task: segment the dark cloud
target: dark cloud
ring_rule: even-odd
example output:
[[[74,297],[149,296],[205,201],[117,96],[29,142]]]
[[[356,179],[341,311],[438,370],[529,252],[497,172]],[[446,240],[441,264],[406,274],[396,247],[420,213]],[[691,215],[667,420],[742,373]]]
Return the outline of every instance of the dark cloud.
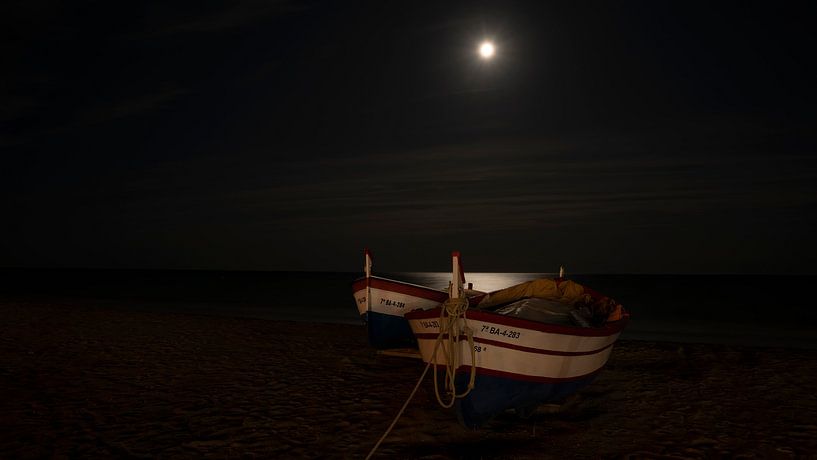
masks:
[[[587,271],[767,271],[771,265],[788,272],[812,271],[815,261],[815,147],[813,34],[805,19],[813,6],[654,4],[439,3],[435,4],[234,2],[99,5],[30,3],[7,6],[7,36],[2,45],[12,64],[4,79],[0,145],[5,150],[0,211],[6,217],[0,265],[284,269],[344,269],[365,245],[394,256],[396,270],[431,268],[429,255],[462,249],[476,269],[538,271],[564,262]],[[501,53],[490,65],[475,59],[474,45],[483,36],[493,36]]]
[[[207,4],[200,2],[190,2],[186,6],[182,3],[160,3],[146,4],[145,18],[148,27],[141,34],[131,37],[138,39],[174,34],[205,33],[222,32],[226,30],[234,30],[253,25],[262,25],[271,18],[275,19],[287,14],[301,12],[309,9],[308,3],[297,3],[290,1],[252,0],[239,2],[211,2]]]

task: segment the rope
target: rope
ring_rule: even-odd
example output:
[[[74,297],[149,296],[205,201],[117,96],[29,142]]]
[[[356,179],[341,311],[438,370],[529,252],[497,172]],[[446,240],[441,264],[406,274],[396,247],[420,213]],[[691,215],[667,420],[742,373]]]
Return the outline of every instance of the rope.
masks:
[[[467,298],[461,296],[457,298],[450,298],[441,306],[440,323],[440,331],[436,340],[432,356],[411,393],[388,428],[368,454],[366,460],[371,458],[392,430],[414,396],[432,364],[434,364],[434,382],[435,394],[440,405],[445,408],[449,408],[453,406],[457,398],[465,397],[474,388],[476,372],[475,371],[476,363],[472,329],[468,326],[466,314],[469,304]],[[461,332],[465,332],[467,337],[471,354],[471,372],[470,379],[466,392],[457,395],[454,383],[455,373],[459,363],[459,353],[453,353],[459,343]],[[446,392],[450,395],[451,399],[449,403],[444,403],[440,394],[437,379],[437,352],[443,342],[447,335],[447,349],[443,347],[443,354],[445,358],[446,374],[444,382]],[[463,319],[464,326],[462,331],[458,330],[459,318]]]
[[[417,382],[413,390],[393,421],[386,431],[381,437],[376,444],[371,450],[367,456],[365,460],[369,460],[374,454],[380,445],[390,433],[396,423],[399,419],[418,389],[426,374],[428,370],[431,365],[431,361],[426,366],[424,371]]]
[[[467,396],[474,387],[476,374],[475,369],[475,352],[473,338],[473,331],[468,324],[466,314],[469,304],[467,298],[461,296],[457,298],[450,298],[441,306],[440,323],[440,329],[432,355],[431,361],[434,365],[434,385],[435,393],[438,403],[444,408],[451,408],[457,399]],[[461,333],[465,332],[471,355],[471,371],[469,383],[464,393],[457,394],[455,384],[456,371],[461,361],[459,344]],[[445,369],[444,388],[450,399],[447,403],[440,394],[437,376],[437,352],[444,341],[448,342],[442,347]],[[460,318],[463,318],[463,329],[459,331]],[[447,341],[443,338],[447,336]]]

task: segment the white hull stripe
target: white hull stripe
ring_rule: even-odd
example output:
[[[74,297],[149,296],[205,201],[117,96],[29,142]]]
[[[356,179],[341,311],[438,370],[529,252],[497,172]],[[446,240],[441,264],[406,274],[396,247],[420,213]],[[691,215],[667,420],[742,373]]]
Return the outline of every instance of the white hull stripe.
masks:
[[[580,351],[576,352],[558,351],[539,348],[521,346],[493,340],[474,337],[474,342],[489,345],[499,346],[505,348],[533,353],[556,355],[563,356],[577,356],[593,354],[600,352],[609,347],[613,346],[613,342],[602,348],[590,351]],[[419,339],[432,340],[437,340],[437,334],[415,334],[415,337]],[[460,335],[458,340],[467,340],[467,335]],[[449,334],[444,334],[442,339],[447,340]]]
[[[584,335],[581,333],[590,328],[571,328],[576,334],[553,333],[529,328],[511,327],[495,322],[473,320],[469,311],[467,323],[474,332],[474,340],[501,343],[517,349],[533,349],[540,350],[545,349],[551,352],[559,352],[567,354],[577,354],[592,353],[610,346],[614,343],[623,327],[612,330],[610,334],[603,336]],[[439,333],[439,318],[429,319],[415,319],[419,315],[415,312],[410,314],[407,318],[413,331],[418,338],[432,335],[436,338]],[[533,325],[542,324],[527,320],[526,323]],[[497,317],[501,315],[492,315]]]
[[[473,309],[466,312],[469,322],[478,321],[500,327],[504,329],[515,328],[522,328],[534,331],[562,335],[597,337],[605,337],[621,331],[626,325],[627,319],[607,323],[600,327],[586,328],[582,327],[543,323],[499,314],[493,312]],[[440,317],[440,310],[433,309],[424,311],[414,312],[406,319],[415,320],[433,320]]]
[[[436,301],[439,304],[448,299],[448,294],[447,292],[423,286],[405,282],[372,276],[368,278],[360,278],[353,283],[352,287],[355,292],[368,286],[385,290]]]
[[[584,379],[596,374],[601,371],[601,367],[596,371],[585,375],[567,378],[559,378],[541,377],[517,374],[478,367],[476,367],[476,375],[485,375],[506,378],[510,380],[524,381],[555,384],[575,381]],[[462,365],[455,371],[458,373],[470,373],[472,367]],[[446,367],[439,364],[435,366],[438,370],[444,372]]]
[[[531,352],[507,348],[501,345],[483,344],[474,344],[476,367],[483,370],[507,375],[512,378],[530,379],[544,381],[549,379],[554,380],[577,379],[592,374],[602,368],[608,359],[612,350],[609,346],[593,354],[577,355],[556,355]],[[462,360],[457,367],[471,368],[471,353],[468,341],[460,341],[455,345],[459,350],[459,355]],[[432,361],[432,356],[437,339],[418,339],[419,348],[424,361],[428,362]],[[436,362],[440,363],[445,362],[443,351],[448,352],[447,343],[440,346]]]
[[[396,316],[403,317],[404,313],[410,311],[420,309],[424,310],[433,308],[439,305],[437,301],[405,294],[388,290],[371,287],[370,290],[371,296],[370,305],[371,311]],[[354,295],[361,315],[367,312],[366,291],[365,287],[355,292]]]

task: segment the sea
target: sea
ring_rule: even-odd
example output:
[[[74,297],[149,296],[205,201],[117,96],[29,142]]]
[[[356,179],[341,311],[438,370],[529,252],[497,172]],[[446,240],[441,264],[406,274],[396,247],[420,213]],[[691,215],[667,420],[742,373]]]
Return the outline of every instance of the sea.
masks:
[[[338,272],[212,271],[200,270],[0,269],[0,301],[27,302],[48,302],[69,309],[78,305],[91,305],[102,308],[283,320],[354,324],[362,324],[352,295],[351,283],[362,274]],[[625,339],[685,343],[706,343],[769,347],[817,349],[817,275],[742,275],[570,274],[569,278],[617,300],[631,313],[631,321],[620,338]],[[477,290],[492,291],[540,277],[554,277],[555,273],[467,273],[467,280]],[[381,276],[440,289],[447,289],[451,274],[446,272],[410,272],[406,273],[377,273]]]

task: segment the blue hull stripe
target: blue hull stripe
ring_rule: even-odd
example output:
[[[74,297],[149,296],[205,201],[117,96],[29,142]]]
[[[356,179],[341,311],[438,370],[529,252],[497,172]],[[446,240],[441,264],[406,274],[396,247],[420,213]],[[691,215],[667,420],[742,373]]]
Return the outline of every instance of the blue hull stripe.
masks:
[[[405,347],[417,347],[417,342],[407,320],[402,317],[375,312],[370,311],[364,314],[364,318],[367,322],[368,334],[370,345],[378,349],[396,348]]]
[[[507,409],[516,408],[526,408],[546,403],[558,402],[592,382],[596,378],[595,374],[577,380],[555,383],[543,383],[515,380],[509,378],[483,375],[477,373],[474,389],[464,398],[458,399],[455,406],[460,423],[469,428],[476,428]],[[463,393],[466,389],[470,376],[470,372],[458,373],[455,382],[458,393]]]

